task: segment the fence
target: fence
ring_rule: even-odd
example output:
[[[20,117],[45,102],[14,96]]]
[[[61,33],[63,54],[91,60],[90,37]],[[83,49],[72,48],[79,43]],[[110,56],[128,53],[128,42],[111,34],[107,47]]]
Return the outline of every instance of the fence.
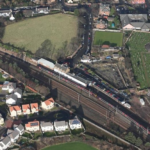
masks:
[[[103,29],[105,30],[99,29],[93,29],[93,31],[102,31],[115,32],[122,32],[122,30],[115,30]]]

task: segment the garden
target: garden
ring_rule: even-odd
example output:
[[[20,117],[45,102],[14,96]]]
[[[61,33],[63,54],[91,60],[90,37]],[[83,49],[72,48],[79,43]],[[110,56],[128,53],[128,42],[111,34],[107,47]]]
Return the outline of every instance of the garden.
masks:
[[[121,47],[122,45],[123,37],[123,33],[121,32],[108,32],[104,31],[106,32],[100,31],[96,31],[94,34],[94,39],[93,44],[96,45],[109,45],[114,47],[117,46]]]
[[[134,73],[135,78],[138,83],[140,84],[140,88],[143,89],[150,87],[150,69],[149,71],[150,65],[150,53],[145,49],[145,45],[149,43],[150,41],[150,35],[149,33],[133,32],[132,36],[131,37],[128,41],[126,45],[127,48],[129,49],[130,55],[131,60]]]

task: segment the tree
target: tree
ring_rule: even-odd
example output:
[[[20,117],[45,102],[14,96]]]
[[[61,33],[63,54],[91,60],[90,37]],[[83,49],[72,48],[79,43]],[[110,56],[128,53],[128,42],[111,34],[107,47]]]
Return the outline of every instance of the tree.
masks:
[[[76,9],[75,8],[74,13],[76,16],[79,16],[79,11],[80,10]]]
[[[135,144],[136,138],[131,131],[130,133],[129,131],[128,135],[125,136],[125,139],[130,142],[130,143]]]
[[[49,57],[50,52],[52,49],[52,44],[50,40],[48,39],[46,40],[42,43],[40,48],[36,51],[35,55],[39,57]]]
[[[86,24],[87,24],[86,20],[82,17],[80,17],[78,18],[80,23],[85,25]]]
[[[14,17],[15,17],[16,21],[17,21],[21,20],[24,16],[21,10],[20,12],[16,13]]]
[[[142,142],[141,138],[138,137],[135,142],[136,147],[137,146],[141,146],[143,144],[143,140]]]
[[[80,15],[87,14],[87,10],[86,9],[82,7],[82,8],[79,9],[79,13]]]
[[[146,143],[145,144],[146,147],[150,147],[150,142],[148,142]]]

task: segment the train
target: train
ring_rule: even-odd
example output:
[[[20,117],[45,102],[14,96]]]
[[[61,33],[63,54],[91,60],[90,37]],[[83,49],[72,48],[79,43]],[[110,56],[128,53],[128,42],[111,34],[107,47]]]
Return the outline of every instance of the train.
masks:
[[[37,59],[37,64],[39,68],[43,70],[48,72],[50,71],[54,73],[60,75],[58,76],[62,76],[84,87],[90,86],[95,83],[92,83],[94,82],[85,79],[72,73],[70,73],[70,69],[67,68],[70,68],[66,66],[62,64],[62,65],[57,63],[56,65],[52,62],[42,58],[38,60]]]

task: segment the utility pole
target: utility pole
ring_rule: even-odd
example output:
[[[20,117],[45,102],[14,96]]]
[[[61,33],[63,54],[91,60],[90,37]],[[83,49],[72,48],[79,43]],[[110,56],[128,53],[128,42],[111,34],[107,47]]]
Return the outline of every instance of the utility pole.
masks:
[[[149,134],[149,127],[147,127],[147,134]]]
[[[118,112],[118,106],[117,104],[115,111],[116,115]]]

